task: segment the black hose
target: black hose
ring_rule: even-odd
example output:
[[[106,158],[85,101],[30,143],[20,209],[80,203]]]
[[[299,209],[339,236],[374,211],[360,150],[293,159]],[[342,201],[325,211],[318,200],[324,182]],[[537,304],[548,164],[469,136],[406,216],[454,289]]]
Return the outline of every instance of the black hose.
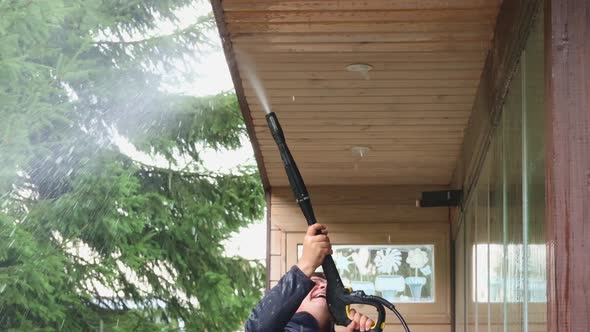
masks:
[[[410,330],[405,320],[401,314],[395,307],[392,303],[380,297],[376,296],[367,296],[374,300],[380,303],[390,310],[396,315],[400,322],[406,332],[410,332]]]

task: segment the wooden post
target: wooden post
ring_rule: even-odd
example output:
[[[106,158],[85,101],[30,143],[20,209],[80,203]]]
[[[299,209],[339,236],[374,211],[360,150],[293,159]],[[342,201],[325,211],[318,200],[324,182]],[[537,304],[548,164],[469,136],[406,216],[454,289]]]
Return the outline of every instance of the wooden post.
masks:
[[[557,332],[590,332],[590,0],[547,0],[546,19],[546,64],[547,124],[546,169],[548,296],[548,331]]]

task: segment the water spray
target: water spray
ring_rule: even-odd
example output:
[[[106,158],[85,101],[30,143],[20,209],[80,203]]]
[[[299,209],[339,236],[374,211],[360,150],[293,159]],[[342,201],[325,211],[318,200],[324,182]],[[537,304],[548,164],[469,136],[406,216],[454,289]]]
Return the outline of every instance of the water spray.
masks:
[[[255,73],[256,72],[254,63],[247,55],[243,54],[241,62],[241,70],[242,70],[255,91],[256,95],[262,106],[266,114],[270,114],[270,106],[263,86],[258,78]]]

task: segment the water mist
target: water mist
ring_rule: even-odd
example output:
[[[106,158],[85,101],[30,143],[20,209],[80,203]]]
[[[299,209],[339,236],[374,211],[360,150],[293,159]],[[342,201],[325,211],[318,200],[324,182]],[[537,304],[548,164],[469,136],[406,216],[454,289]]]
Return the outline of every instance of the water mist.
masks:
[[[261,104],[266,114],[269,114],[271,111],[269,102],[264,89],[260,80],[256,74],[256,68],[253,61],[251,61],[247,56],[242,56],[241,67],[242,71],[254,89],[255,93]]]

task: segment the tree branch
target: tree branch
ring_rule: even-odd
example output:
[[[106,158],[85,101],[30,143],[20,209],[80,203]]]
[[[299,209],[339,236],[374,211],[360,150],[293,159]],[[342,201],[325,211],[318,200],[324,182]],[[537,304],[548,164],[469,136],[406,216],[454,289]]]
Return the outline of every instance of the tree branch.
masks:
[[[91,44],[95,45],[118,46],[123,46],[138,45],[158,42],[158,41],[170,38],[176,38],[192,31],[198,28],[211,28],[207,26],[208,21],[200,21],[195,23],[184,29],[178,30],[170,34],[158,35],[138,40],[129,41],[125,41],[123,36],[117,31],[118,36],[119,40],[115,41],[103,40],[96,41]]]

